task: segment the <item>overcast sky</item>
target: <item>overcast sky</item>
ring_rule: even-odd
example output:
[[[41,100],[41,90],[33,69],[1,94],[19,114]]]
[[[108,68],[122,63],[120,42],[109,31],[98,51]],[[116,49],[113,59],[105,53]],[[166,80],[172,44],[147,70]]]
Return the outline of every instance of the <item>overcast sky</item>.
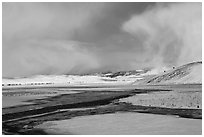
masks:
[[[182,65],[189,62],[201,60],[202,52],[202,45],[201,41],[202,35],[202,7],[201,3],[138,3],[133,3],[3,3],[3,44],[2,48],[3,60],[3,77],[16,77],[29,76],[43,74],[70,74],[89,73],[103,71],[108,71],[129,70],[140,69],[144,67],[154,67],[175,66]]]

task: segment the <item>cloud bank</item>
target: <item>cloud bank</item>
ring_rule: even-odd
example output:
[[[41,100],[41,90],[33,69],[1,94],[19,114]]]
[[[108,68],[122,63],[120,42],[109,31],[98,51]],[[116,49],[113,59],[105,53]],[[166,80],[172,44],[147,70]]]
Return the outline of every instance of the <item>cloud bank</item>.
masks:
[[[167,5],[163,4],[159,4],[152,8],[139,15],[134,16],[128,21],[123,25],[123,30],[127,32],[140,39],[140,44],[142,45],[143,51],[142,53],[146,61],[145,62],[155,66],[156,67],[162,66],[166,66],[179,65],[195,61],[201,60],[202,56],[202,12],[202,7],[201,3],[179,3],[175,4],[169,4]]]
[[[81,42],[77,41],[72,41],[71,38],[74,34],[74,32],[83,28],[87,27],[95,17],[99,16],[100,12],[104,7],[104,3],[99,5],[94,3],[92,4],[87,3],[83,4],[69,3],[49,3],[51,4],[43,3],[3,3],[3,76],[9,77],[18,76],[27,76],[41,74],[56,74],[75,73],[84,72],[90,69],[97,67],[97,63],[91,53],[83,47]]]
[[[133,3],[3,3],[3,44],[2,48],[3,52],[3,77],[17,77],[44,74],[70,74],[89,73],[103,71],[110,71],[139,69],[145,67],[166,67],[184,64],[189,62],[201,60],[202,52],[202,32],[201,3],[138,3]]]

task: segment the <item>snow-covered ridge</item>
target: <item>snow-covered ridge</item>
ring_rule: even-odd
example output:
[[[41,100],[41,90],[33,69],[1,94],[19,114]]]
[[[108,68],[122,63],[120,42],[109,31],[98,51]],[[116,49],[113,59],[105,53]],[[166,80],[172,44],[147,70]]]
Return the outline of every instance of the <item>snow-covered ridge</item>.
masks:
[[[63,84],[68,86],[71,85],[79,85],[100,84],[136,84],[134,85],[143,84],[143,85],[150,84],[175,84],[198,83],[202,83],[202,62],[194,62],[175,68],[161,68],[153,69],[135,70],[129,71],[109,72],[97,73],[93,74],[81,75],[39,75],[30,77],[22,78],[17,78],[9,79],[3,78],[2,82],[2,86],[4,87],[17,86],[25,86],[30,85],[28,86],[46,85]]]
[[[194,62],[175,68],[169,70],[159,74],[151,76],[152,77],[144,78],[144,79],[140,81],[137,81],[133,84],[144,84],[142,85],[151,84],[201,84],[202,82],[202,62],[200,61],[198,62]]]
[[[145,72],[141,70],[136,70],[134,71],[124,71],[112,73],[112,72],[103,73],[99,73],[87,75],[39,75],[30,77],[22,78],[18,78],[8,79],[4,78],[2,81],[3,88],[4,87],[10,86],[14,86],[33,85],[31,86],[40,85],[44,85],[59,84],[74,85],[95,84],[127,84],[133,82],[137,80],[142,79],[142,76],[139,74],[143,74]]]

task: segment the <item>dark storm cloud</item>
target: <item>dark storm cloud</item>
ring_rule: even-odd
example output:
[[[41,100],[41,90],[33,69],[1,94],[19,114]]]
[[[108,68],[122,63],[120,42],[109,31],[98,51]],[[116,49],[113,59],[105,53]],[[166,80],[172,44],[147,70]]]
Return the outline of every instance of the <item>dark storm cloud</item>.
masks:
[[[200,13],[200,4],[174,4],[136,3],[3,3],[3,77],[25,76],[41,74],[62,74],[85,73],[110,70],[127,70],[158,65],[166,65],[179,63],[199,59],[200,54],[197,54],[197,57],[192,57],[201,47],[200,40],[200,24],[201,20]],[[190,57],[186,59],[186,55],[191,48],[188,43],[194,43],[198,47],[190,52]],[[182,31],[187,33],[182,37]],[[175,61],[178,57],[181,61]],[[188,39],[190,36],[192,40]],[[183,50],[186,52],[181,52]]]
[[[105,39],[106,39],[112,35],[115,34],[121,33],[121,29],[120,29],[123,23],[124,22],[128,20],[131,16],[135,14],[139,14],[143,12],[148,6],[154,5],[154,3],[106,3],[106,8],[99,16],[92,20],[93,22],[87,26],[87,27],[75,32],[75,35],[73,35],[73,39],[81,41],[92,42],[97,42],[102,41]]]

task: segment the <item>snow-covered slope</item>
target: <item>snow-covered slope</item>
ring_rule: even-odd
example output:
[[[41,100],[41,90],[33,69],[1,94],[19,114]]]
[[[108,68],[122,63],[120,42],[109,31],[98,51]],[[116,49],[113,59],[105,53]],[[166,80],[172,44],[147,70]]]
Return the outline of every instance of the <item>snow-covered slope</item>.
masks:
[[[68,84],[78,84],[95,83],[102,83],[106,82],[105,80],[109,80],[108,78],[104,78],[104,80],[99,77],[100,76],[89,76],[91,75],[86,76],[70,75],[39,75],[39,76],[24,78],[7,79],[3,79],[3,82],[4,86],[24,85],[35,85],[52,84],[63,84],[61,83]]]
[[[144,74],[148,72],[150,70],[146,69],[143,69],[145,70],[138,70],[124,71],[113,72],[109,72],[99,73],[100,76],[113,78],[127,76],[141,76],[139,75]]]
[[[2,81],[2,85],[5,87],[10,86],[14,86],[33,85],[31,86],[40,85],[61,84],[72,85],[79,85],[98,84],[129,84],[137,80],[142,79],[143,76],[140,76],[141,72],[142,73],[144,72],[140,70],[136,71],[129,71],[125,72],[123,71],[115,73],[110,72],[108,73],[100,73],[85,75],[39,75],[30,77],[22,78],[5,79],[5,77]]]
[[[100,84],[133,84],[135,85],[140,84],[144,85],[149,84],[170,84],[175,83],[173,84],[186,83],[202,83],[202,62],[194,62],[180,67],[169,70],[169,68],[161,68],[158,70],[154,69],[150,70],[151,69],[138,70],[126,71],[110,72],[100,73],[85,75],[39,75],[30,77],[22,78],[17,78],[9,79],[3,78],[2,83],[3,87],[14,86],[24,86],[28,85],[32,86],[39,85],[63,84],[68,85],[79,85]]]
[[[139,81],[134,82],[134,84],[144,84],[142,85],[149,84],[190,84],[197,83],[198,84],[202,83],[202,62],[192,62],[194,63],[190,63],[170,70],[157,75],[154,75]]]

